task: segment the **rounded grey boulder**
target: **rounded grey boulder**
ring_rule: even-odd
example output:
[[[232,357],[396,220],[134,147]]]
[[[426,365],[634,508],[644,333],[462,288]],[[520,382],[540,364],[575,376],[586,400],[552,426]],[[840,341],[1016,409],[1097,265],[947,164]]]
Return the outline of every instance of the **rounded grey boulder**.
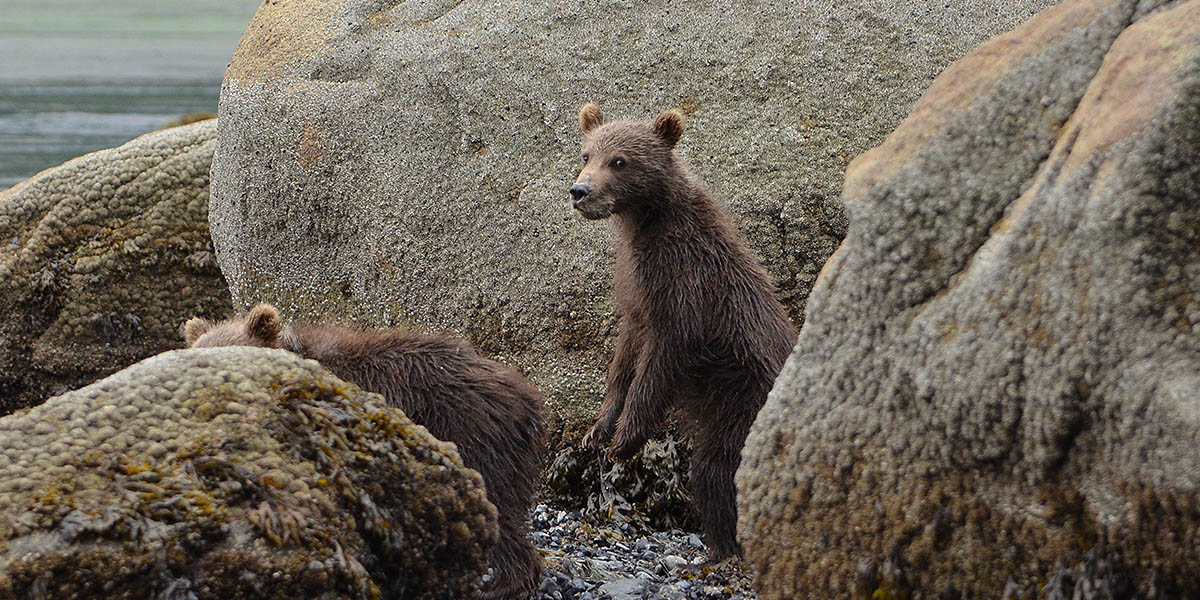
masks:
[[[268,300],[292,316],[451,331],[466,336],[485,353],[521,368],[546,395],[550,416],[586,423],[597,407],[615,332],[611,296],[611,236],[605,225],[585,221],[570,210],[567,190],[578,168],[578,108],[595,100],[613,117],[647,118],[677,106],[688,118],[680,150],[731,209],[754,251],[763,258],[793,319],[799,323],[811,283],[845,231],[839,196],[844,167],[853,156],[881,141],[938,72],[980,41],[1018,24],[1050,0],[956,2],[667,2],[415,2],[340,0],[320,3],[263,2],[233,57],[222,91],[211,215],[214,243],[237,307]]]

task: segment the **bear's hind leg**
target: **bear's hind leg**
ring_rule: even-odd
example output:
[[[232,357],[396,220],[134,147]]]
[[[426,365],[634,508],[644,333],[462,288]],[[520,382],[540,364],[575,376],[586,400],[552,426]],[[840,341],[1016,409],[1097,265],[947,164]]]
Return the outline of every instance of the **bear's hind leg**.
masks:
[[[733,556],[742,556],[742,549],[736,538],[736,527],[737,517],[734,475],[740,462],[740,444],[726,436],[710,431],[704,431],[701,435],[693,454],[690,467],[690,486],[694,502],[701,519],[710,562],[718,561]]]
[[[532,545],[527,536],[527,524],[502,516],[500,523],[500,537],[489,556],[489,564],[493,572],[493,580],[484,590],[482,596],[483,600],[526,600],[537,590],[541,583],[542,559],[540,552]]]

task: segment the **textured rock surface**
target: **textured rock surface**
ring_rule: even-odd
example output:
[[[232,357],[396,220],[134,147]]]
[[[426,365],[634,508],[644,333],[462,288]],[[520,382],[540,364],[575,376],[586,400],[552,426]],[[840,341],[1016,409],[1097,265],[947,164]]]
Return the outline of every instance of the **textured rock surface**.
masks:
[[[87,384],[153,354],[179,346],[178,325],[191,315],[223,316],[231,310],[228,292],[213,253],[207,224],[208,178],[216,131],[215,120],[142,136],[120,147],[96,152],[55,167],[0,193],[0,415],[38,403],[55,394]]]
[[[842,597],[883,591],[885,597],[996,597],[1001,592],[1027,597],[1127,597],[1131,594],[1188,597],[1200,595],[1200,353],[1200,1],[1089,0],[1064,3],[970,54],[940,76],[888,141],[852,163],[844,186],[849,232],[813,289],[805,329],[748,440],[739,477],[741,534],[763,598]]]
[[[169,352],[144,361],[88,387],[50,399],[43,405],[0,419],[0,598],[473,598],[486,568],[486,550],[496,539],[495,510],[486,500],[479,474],[463,467],[452,445],[435,440],[381,398],[336,379],[317,364],[280,350],[221,348]]]
[[[797,323],[813,279],[845,231],[838,196],[845,166],[851,157],[881,141],[937,73],[980,41],[1015,26],[1052,1],[850,2],[609,2],[605,3],[345,0],[325,3],[265,2],[240,42],[221,92],[219,150],[214,160],[212,227],[219,258],[237,306],[267,300],[291,314],[450,330],[470,337],[483,351],[521,368],[545,392],[551,416],[591,418],[599,403],[614,330],[611,301],[611,239],[607,227],[576,217],[565,199],[579,162],[578,106],[597,100],[610,116],[647,118],[676,105],[690,118],[680,149],[732,209],[755,251],[763,257]]]

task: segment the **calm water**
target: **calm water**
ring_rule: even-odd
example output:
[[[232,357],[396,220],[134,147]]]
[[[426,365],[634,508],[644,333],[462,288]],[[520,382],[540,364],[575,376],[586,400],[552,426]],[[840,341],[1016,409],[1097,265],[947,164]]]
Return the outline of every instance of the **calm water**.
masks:
[[[117,146],[189,112],[216,112],[220,81],[238,40],[259,3],[253,0],[0,0],[0,190],[40,171],[95,150]]]

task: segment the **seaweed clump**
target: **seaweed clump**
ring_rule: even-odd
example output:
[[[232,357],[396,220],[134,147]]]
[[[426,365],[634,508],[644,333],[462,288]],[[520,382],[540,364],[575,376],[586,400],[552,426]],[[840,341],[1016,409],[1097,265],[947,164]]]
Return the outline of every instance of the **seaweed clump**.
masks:
[[[697,531],[699,524],[688,486],[688,464],[691,454],[690,446],[673,432],[660,440],[651,440],[629,461],[610,463],[597,450],[566,443],[546,472],[545,476],[548,500],[559,507],[582,511],[585,518],[596,523],[613,522],[630,526],[642,531],[661,531],[673,529]]]

